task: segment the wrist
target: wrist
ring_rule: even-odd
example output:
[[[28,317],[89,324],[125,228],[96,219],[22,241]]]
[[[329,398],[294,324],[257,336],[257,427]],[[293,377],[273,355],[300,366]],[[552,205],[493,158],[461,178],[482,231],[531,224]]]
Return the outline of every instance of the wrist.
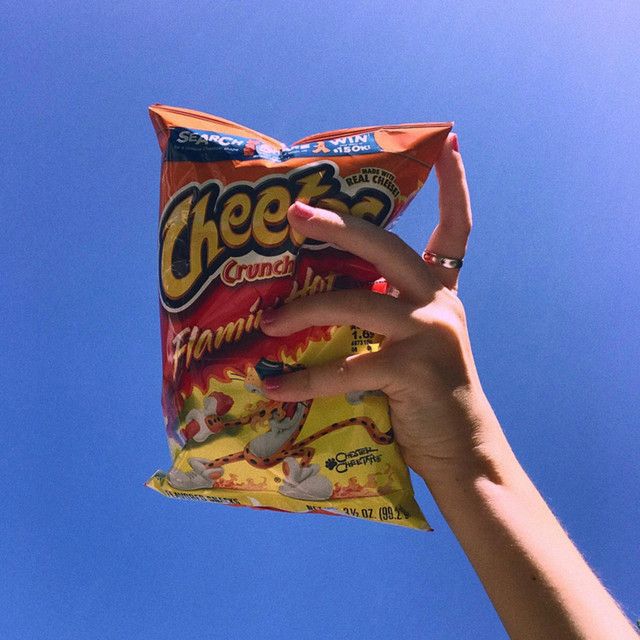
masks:
[[[481,389],[467,388],[456,393],[447,410],[442,412],[440,420],[446,423],[446,432],[451,435],[446,446],[440,447],[437,452],[429,451],[422,452],[414,451],[407,461],[415,472],[423,478],[432,492],[444,488],[462,487],[471,488],[479,481],[485,480],[497,484],[504,484],[520,466],[487,399]]]

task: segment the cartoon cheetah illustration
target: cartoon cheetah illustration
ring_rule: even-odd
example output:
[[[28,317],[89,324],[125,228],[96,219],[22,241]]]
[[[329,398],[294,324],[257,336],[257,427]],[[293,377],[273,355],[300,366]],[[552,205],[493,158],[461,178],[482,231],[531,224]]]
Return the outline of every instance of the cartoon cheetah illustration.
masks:
[[[268,418],[269,430],[250,441],[242,451],[211,460],[192,456],[188,461],[193,470],[186,472],[173,468],[168,474],[168,481],[175,489],[186,490],[212,488],[216,480],[224,474],[224,465],[244,461],[256,468],[265,469],[281,464],[285,480],[278,491],[289,497],[307,500],[326,500],[331,496],[333,489],[331,481],[319,473],[319,466],[311,463],[316,450],[310,444],[327,435],[343,428],[361,426],[367,431],[372,440],[378,444],[390,444],[394,441],[391,427],[387,432],[381,432],[372,420],[364,416],[352,418],[331,424],[300,441],[298,439],[310,411],[312,401],[272,403]],[[247,376],[245,383],[250,390],[260,392],[260,382],[267,376],[282,373],[286,365],[263,360]],[[256,415],[220,424],[215,433],[223,429],[249,423],[256,419]],[[268,409],[262,409],[257,418],[263,418]]]
[[[278,492],[290,497],[307,500],[326,500],[331,496],[333,488],[329,479],[319,474],[319,466],[311,463],[316,450],[309,445],[321,438],[342,428],[358,426],[365,428],[372,440],[378,444],[391,444],[393,440],[392,428],[385,432],[380,431],[372,420],[363,416],[349,419],[329,425],[302,440],[297,439],[303,427],[310,410],[311,401],[292,403],[282,403],[282,408],[273,408],[269,423],[269,431],[250,441],[242,451],[211,460],[195,457],[189,458],[189,463],[193,470],[186,473],[173,468],[168,475],[169,483],[177,489],[186,490],[209,488],[213,487],[215,480],[223,475],[225,465],[236,462],[245,461],[255,468],[264,469],[281,464],[285,480]]]

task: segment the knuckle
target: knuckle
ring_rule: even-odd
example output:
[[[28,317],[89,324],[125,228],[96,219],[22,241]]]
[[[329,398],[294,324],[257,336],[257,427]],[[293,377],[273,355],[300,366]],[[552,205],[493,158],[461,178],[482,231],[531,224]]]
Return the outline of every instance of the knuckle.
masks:
[[[414,312],[413,316],[425,329],[429,333],[438,339],[448,341],[453,340],[458,341],[466,331],[466,318],[464,308],[462,303],[453,292],[446,289],[436,295],[436,302]]]
[[[444,350],[449,353],[459,353],[463,341],[463,337],[465,333],[465,327],[461,320],[452,313],[448,312],[443,314],[432,326],[432,331],[435,338]]]
[[[466,325],[466,314],[464,306],[462,302],[455,292],[446,289],[447,299],[446,303],[447,307],[453,316],[464,325]]]

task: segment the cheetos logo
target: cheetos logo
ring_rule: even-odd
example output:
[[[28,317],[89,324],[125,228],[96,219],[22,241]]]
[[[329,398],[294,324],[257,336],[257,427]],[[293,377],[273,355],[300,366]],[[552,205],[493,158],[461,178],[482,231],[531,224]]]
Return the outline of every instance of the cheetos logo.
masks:
[[[386,191],[370,187],[355,190],[340,179],[337,165],[326,161],[296,169],[288,174],[270,175],[254,183],[238,182],[224,187],[218,180],[189,184],[177,192],[168,202],[161,216],[159,232],[159,268],[161,300],[167,311],[183,311],[194,302],[214,279],[221,277],[228,286],[262,277],[289,277],[293,271],[289,256],[295,256],[303,240],[289,226],[286,217],[288,208],[296,200],[366,219],[377,225],[383,225],[393,210],[393,200]],[[312,240],[304,240],[304,244],[310,248],[324,246]],[[251,268],[251,263],[260,263],[260,267]]]

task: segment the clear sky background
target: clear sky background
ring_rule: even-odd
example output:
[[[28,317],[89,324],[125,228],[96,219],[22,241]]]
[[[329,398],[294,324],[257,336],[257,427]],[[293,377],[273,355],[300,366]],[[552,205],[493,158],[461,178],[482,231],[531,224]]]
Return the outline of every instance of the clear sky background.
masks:
[[[0,636],[5,639],[333,638],[502,638],[506,636],[481,586],[421,481],[414,482],[418,499],[436,531],[430,534],[342,518],[287,515],[170,500],[142,486],[150,473],[170,465],[160,406],[160,348],[156,274],[156,233],[160,155],[146,109],[153,101],[196,108],[234,120],[288,142],[314,132],[353,126],[429,120],[455,120],[470,183],[476,223],[460,288],[485,389],[521,462],[603,581],[633,619],[640,617],[638,403],[640,346],[639,297],[640,190],[638,2],[600,2],[199,2],[0,2],[1,278],[2,311],[0,389],[3,411],[0,438],[4,459],[0,497]],[[437,218],[435,178],[421,193],[395,229],[420,251]]]

